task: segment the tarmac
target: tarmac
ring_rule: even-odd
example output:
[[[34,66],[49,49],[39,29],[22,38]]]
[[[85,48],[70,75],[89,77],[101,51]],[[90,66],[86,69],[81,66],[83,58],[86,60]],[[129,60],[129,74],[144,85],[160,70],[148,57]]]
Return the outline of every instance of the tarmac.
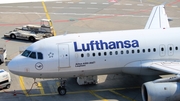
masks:
[[[19,51],[33,43],[28,41],[22,40],[11,40],[3,37],[5,33],[9,32],[15,28],[28,24],[32,24],[39,25],[41,19],[51,19],[53,23],[54,30],[56,35],[68,34],[73,33],[96,32],[109,31],[120,30],[143,29],[145,26],[152,9],[155,6],[164,3],[164,0],[97,0],[57,0],[59,1],[46,2],[26,3],[4,4],[0,4],[0,44],[6,47],[9,60],[19,54]],[[141,92],[141,85],[145,82],[154,80],[158,77],[150,76],[142,76],[123,74],[102,75],[98,76],[99,80],[99,83],[95,85],[91,85],[79,86],[76,81],[76,78],[69,78],[66,83],[67,93],[64,97],[57,94],[57,88],[60,84],[58,79],[37,79],[35,85],[33,79],[19,76],[12,74],[11,73],[12,81],[10,89],[0,90],[0,101],[142,101]],[[171,27],[179,27],[180,23],[180,7],[179,0],[168,0],[165,5],[167,14],[169,18],[174,20],[169,22]],[[0,69],[4,69],[8,71],[7,65],[8,61],[0,65]]]

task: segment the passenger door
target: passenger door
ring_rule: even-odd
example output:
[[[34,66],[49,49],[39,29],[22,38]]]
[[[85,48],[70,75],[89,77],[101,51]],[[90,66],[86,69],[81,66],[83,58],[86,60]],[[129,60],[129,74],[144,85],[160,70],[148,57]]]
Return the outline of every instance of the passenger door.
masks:
[[[59,57],[58,55],[59,58],[59,62],[58,60],[59,66],[59,68],[70,67],[70,60],[69,49],[69,45],[67,44],[59,44],[58,47],[59,53]]]

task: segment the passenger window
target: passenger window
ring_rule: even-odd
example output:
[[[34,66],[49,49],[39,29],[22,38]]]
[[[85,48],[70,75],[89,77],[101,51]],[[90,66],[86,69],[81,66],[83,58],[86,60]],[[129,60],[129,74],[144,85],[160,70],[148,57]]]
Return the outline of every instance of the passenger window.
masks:
[[[108,55],[106,54],[108,53],[104,52],[104,56]]]
[[[178,50],[178,47],[176,45],[175,49]]]
[[[37,52],[38,56],[38,59],[43,59],[43,54],[39,52]]]
[[[156,52],[156,48],[153,48],[153,51]]]
[[[101,52],[100,53],[99,51],[98,56],[101,56]]]
[[[129,54],[129,50],[126,50],[126,53]]]
[[[143,53],[145,53],[145,49],[143,49]]]
[[[87,57],[91,56],[89,55],[91,54],[87,53]]]
[[[112,51],[110,51],[109,54],[112,55]]]
[[[29,56],[31,58],[36,59],[36,52],[32,52]]]
[[[140,50],[138,48],[137,53],[140,53]]]
[[[115,51],[115,55],[118,55],[118,51]]]
[[[81,57],[84,57],[84,54],[81,54]]]
[[[169,50],[172,51],[172,47],[169,47]]]
[[[123,51],[121,51],[121,54],[123,54]]]
[[[151,52],[150,48],[149,50],[148,48],[148,52]]]
[[[91,54],[94,56],[95,56],[95,53]]]
[[[31,52],[32,51],[26,50],[22,53],[22,56],[28,57]]]
[[[164,48],[161,48],[161,51],[164,51]]]
[[[132,53],[134,53],[134,50],[132,50]]]

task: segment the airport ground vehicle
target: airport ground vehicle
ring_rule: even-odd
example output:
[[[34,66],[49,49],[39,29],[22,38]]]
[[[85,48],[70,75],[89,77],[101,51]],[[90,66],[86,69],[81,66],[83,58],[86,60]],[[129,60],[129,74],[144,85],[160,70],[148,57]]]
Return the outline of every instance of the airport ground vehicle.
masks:
[[[5,48],[1,47],[0,48],[0,64],[4,62],[7,57],[7,50]]]
[[[9,32],[5,34],[4,33],[4,37],[8,37],[12,39],[23,39],[28,40],[32,42],[34,42],[42,39],[45,38],[53,36],[53,28],[51,27],[52,23],[53,22],[49,19],[41,19],[41,21],[40,26],[36,25],[25,25],[22,27],[18,27],[14,29],[15,30]]]
[[[11,82],[11,78],[9,72],[5,71],[4,69],[0,69],[0,89],[7,88],[7,89],[10,88]]]

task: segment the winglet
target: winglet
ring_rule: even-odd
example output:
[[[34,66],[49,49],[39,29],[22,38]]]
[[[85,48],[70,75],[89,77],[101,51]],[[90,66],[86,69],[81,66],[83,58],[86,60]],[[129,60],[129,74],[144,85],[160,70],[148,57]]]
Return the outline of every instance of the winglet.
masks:
[[[169,24],[167,14],[166,15],[165,11],[164,7],[165,9],[164,5],[158,5],[160,6],[155,6],[151,12],[151,13],[145,27],[145,29],[161,28],[164,29],[165,28],[169,28],[170,27]]]

